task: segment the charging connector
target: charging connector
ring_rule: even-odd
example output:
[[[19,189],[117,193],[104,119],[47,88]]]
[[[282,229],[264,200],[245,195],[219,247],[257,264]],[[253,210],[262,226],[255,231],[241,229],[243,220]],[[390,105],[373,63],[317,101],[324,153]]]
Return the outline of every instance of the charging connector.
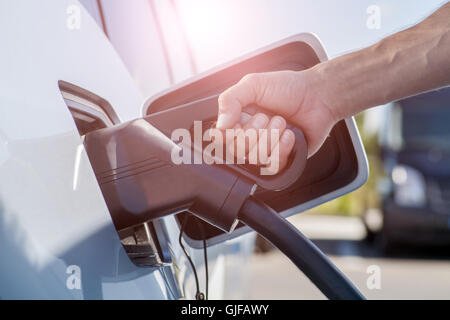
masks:
[[[88,133],[84,141],[86,150],[117,230],[123,229],[172,214],[187,211],[226,232],[231,232],[239,219],[275,245],[295,263],[329,299],[362,299],[363,297],[358,291],[318,248],[276,212],[266,205],[251,198],[255,185],[272,190],[279,190],[287,187],[299,178],[305,166],[307,150],[303,133],[296,127],[296,143],[294,147],[293,158],[287,168],[277,176],[269,178],[257,177],[252,173],[238,166],[229,165],[187,164],[174,165],[170,156],[179,146],[169,138],[171,130],[177,126],[190,128],[193,120],[203,116],[208,117],[212,107],[209,99],[193,105],[183,106],[144,118]]]

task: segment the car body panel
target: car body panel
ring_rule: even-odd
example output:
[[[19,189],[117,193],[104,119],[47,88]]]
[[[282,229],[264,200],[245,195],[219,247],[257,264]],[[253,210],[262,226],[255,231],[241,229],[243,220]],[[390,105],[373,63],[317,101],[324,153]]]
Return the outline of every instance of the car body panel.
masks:
[[[194,298],[195,284],[192,270],[178,242],[179,227],[174,217],[166,217],[158,222],[166,238],[171,264],[155,267],[138,267],[133,264],[124,250],[114,226],[83,146],[83,142],[62,96],[58,83],[63,81],[92,92],[108,102],[114,109],[121,121],[127,121],[141,116],[141,106],[144,98],[138,87],[135,74],[130,74],[130,65],[126,65],[98,25],[99,12],[94,12],[97,4],[91,1],[87,11],[78,1],[49,1],[42,3],[20,0],[0,3],[0,20],[3,47],[0,53],[0,67],[2,71],[0,101],[0,247],[3,257],[0,266],[0,299],[163,299]],[[236,274],[237,265],[229,261],[245,261],[251,254],[254,236],[249,235],[232,244],[225,244],[208,248],[210,277],[209,288],[210,298],[220,299],[226,296],[243,297],[230,291],[239,292],[243,288],[245,273]],[[165,69],[154,69],[154,81],[145,85],[147,90],[159,90],[169,86]],[[202,251],[187,247],[198,269],[201,284],[204,289],[205,269]],[[151,54],[148,58],[148,69],[161,64],[159,56]],[[77,278],[81,281],[78,289]]]
[[[2,299],[20,298],[91,299],[114,298],[160,299],[179,298],[181,294],[174,280],[166,279],[173,276],[171,270],[135,267],[123,249],[83,147],[78,131],[59,91],[58,81],[63,80],[94,92],[109,101],[123,120],[139,116],[142,97],[122,62],[89,14],[75,1],[57,1],[35,2],[20,0],[0,3],[0,25],[2,32],[2,49],[0,53],[1,86],[0,104],[0,229],[2,260],[0,264],[0,295]],[[78,7],[81,20],[80,29],[70,29],[68,19]],[[81,288],[77,290],[73,276],[80,276]]]

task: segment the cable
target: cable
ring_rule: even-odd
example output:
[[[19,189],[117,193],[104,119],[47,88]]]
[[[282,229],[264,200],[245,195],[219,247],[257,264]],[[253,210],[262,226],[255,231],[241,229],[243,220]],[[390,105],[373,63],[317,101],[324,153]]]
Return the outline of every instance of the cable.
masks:
[[[206,237],[204,227],[200,220],[197,220],[197,224],[200,230],[201,230],[203,245],[204,258],[205,268],[205,282],[206,290],[205,299],[208,300],[209,294],[209,277],[207,249]]]
[[[239,219],[269,241],[287,256],[319,289],[327,298],[335,300],[365,300],[364,296],[357,289],[316,246],[291,224],[270,207],[263,203],[250,197],[244,204],[240,211]]]
[[[204,294],[200,292],[199,285],[198,275],[194,264],[190,256],[182,242],[182,238],[184,231],[184,229],[188,220],[190,214],[186,214],[183,219],[180,231],[179,238],[179,243],[192,268],[194,274],[196,286],[196,299],[199,300],[204,300]]]

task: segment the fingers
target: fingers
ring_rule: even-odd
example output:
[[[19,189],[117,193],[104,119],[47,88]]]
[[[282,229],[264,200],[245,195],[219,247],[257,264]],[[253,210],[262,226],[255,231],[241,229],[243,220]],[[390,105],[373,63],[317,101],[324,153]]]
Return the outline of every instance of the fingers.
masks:
[[[275,116],[270,119],[265,113],[259,113],[249,118],[245,117],[241,117],[241,124],[243,124],[242,131],[236,136],[243,135],[248,139],[248,143],[245,143],[245,149],[246,154],[255,146],[257,141],[260,137],[259,129],[268,129],[267,146],[264,150],[272,150],[272,146],[279,141],[271,142],[271,132],[275,130],[278,132],[278,138],[280,137],[286,127],[286,122],[284,118],[279,116]],[[243,147],[244,143],[241,143]]]
[[[249,143],[245,143],[245,151],[247,155],[251,149],[256,145],[259,138],[259,129],[265,129],[269,123],[269,118],[266,114],[262,113],[258,113],[252,117],[249,121],[245,123],[243,129],[246,135],[248,142]]]
[[[268,130],[268,137],[267,150],[273,150],[274,146],[278,143],[278,141],[286,128],[286,121],[283,117],[279,116],[273,116],[267,128]],[[272,133],[274,133],[277,135],[273,138],[277,140],[276,141],[272,141]]]
[[[260,92],[258,88],[258,75],[253,74],[246,76],[237,84],[228,89],[219,96],[219,113],[216,128],[224,130],[222,129],[232,128],[240,119],[242,108],[249,104],[255,103],[258,99]]]
[[[232,134],[231,143],[227,143],[227,152],[231,155],[230,159],[233,158],[237,160],[237,164],[249,164],[266,166],[265,174],[273,175],[281,171],[286,165],[295,142],[295,136],[293,132],[285,127],[288,125],[283,117],[277,116],[270,118],[265,113],[259,113],[251,117],[249,117],[243,126],[239,123],[234,126],[233,130],[229,130]]]
[[[278,173],[285,168],[288,162],[289,156],[294,146],[295,142],[295,135],[290,129],[286,129],[282,134],[278,142],[274,146],[271,151],[270,160],[268,164],[264,169],[263,174],[268,175],[274,175]]]
[[[258,160],[257,163],[261,165],[264,164],[268,164],[270,155],[273,149],[278,143],[280,138],[284,131],[286,127],[286,122],[284,118],[279,116],[273,116],[263,132],[258,130],[258,143],[254,143],[249,145],[249,152],[248,152],[250,160],[253,160],[256,156]]]
[[[224,92],[219,97],[219,112],[216,127],[221,130],[236,128],[235,138],[227,140],[227,152],[236,155],[235,159],[241,164],[246,163],[265,165],[271,165],[277,172],[285,166],[295,141],[295,137],[292,131],[286,129],[286,120],[280,116],[269,117],[263,113],[258,113],[251,117],[242,112],[243,108],[253,104],[282,115],[288,116],[294,114],[298,105],[296,97],[293,93],[297,93],[295,82],[296,72],[276,72],[262,74],[251,74],[244,77],[241,81]],[[271,154],[274,150],[277,155],[271,160]],[[272,137],[272,132],[276,132],[278,134]],[[279,105],[284,106],[281,108],[275,107]],[[262,131],[259,129],[268,129]]]
[[[274,157],[276,162],[276,158],[278,158],[279,162],[279,170],[282,170],[286,165],[287,164],[290,153],[291,153],[295,143],[295,136],[294,132],[289,129],[286,129],[281,136],[279,143],[278,151],[279,153],[278,157]]]
[[[292,131],[286,128],[286,122],[284,118],[279,116],[272,117],[264,130],[258,130],[257,140],[250,140],[251,144],[249,144],[248,159],[251,164],[266,165],[272,166],[274,169],[273,175],[280,170],[287,164],[288,157],[292,149],[295,142],[295,137]]]

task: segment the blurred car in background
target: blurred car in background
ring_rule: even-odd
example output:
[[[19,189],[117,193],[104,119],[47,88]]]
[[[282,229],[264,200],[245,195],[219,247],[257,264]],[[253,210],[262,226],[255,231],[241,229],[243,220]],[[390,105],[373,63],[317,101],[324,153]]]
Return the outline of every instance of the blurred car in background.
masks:
[[[381,212],[382,216],[382,223],[380,231],[371,217],[366,215],[364,220],[371,234],[379,231],[381,247],[387,251],[393,249],[396,244],[450,244],[450,105],[450,87],[412,97],[392,103],[387,106],[380,137],[381,156],[387,177],[380,183],[382,198]]]

